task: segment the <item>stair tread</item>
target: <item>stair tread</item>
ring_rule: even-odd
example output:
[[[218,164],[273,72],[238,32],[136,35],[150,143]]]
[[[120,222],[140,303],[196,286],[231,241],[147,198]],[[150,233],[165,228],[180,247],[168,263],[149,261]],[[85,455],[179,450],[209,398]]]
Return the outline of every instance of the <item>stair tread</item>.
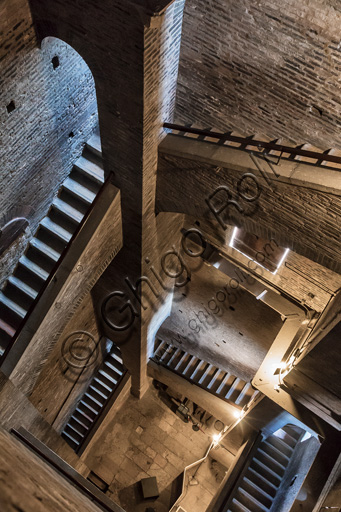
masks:
[[[89,427],[83,423],[82,422],[82,421],[78,419],[78,418],[73,415],[70,419],[69,422],[70,423],[71,421],[75,421],[76,422],[80,425],[87,430],[89,430]]]
[[[90,416],[87,416],[85,412],[78,408],[80,407],[78,405],[75,411],[76,412],[82,416],[84,416],[91,425],[94,421]]]
[[[288,425],[285,425],[281,430],[288,436],[292,438],[295,441],[296,445],[298,441],[301,435],[301,434],[296,432],[293,428]]]
[[[280,482],[281,481],[281,477],[270,468],[267,466],[261,461],[255,457],[254,457],[251,463],[251,465],[253,461],[266,471],[277,480]],[[277,488],[279,484],[277,485],[273,484],[274,483],[270,481],[272,484],[274,486]],[[267,477],[266,480],[268,480]],[[256,472],[258,473],[257,470]],[[251,469],[253,469],[252,467]]]
[[[274,450],[274,452],[279,454],[280,457],[284,457],[287,462],[289,462],[290,458],[268,441],[268,439],[267,439],[265,440],[264,441],[264,445],[270,447],[271,450]]]
[[[42,279],[45,280],[49,277],[49,273],[33,262],[27,257],[24,254],[19,260],[20,263],[26,268],[38,276]]]
[[[116,352],[110,352],[109,357],[109,359],[113,359],[115,360],[124,368],[123,360],[121,356],[120,351],[119,353],[115,351]]]
[[[16,331],[11,325],[7,324],[4,320],[0,319],[0,330],[4,332],[5,334],[11,338],[14,336]]]
[[[38,292],[25,283],[13,275],[9,277],[8,281],[14,286],[31,298],[34,299],[38,296]]]
[[[120,375],[122,375],[123,371],[123,367],[122,366],[116,359],[112,358],[108,358],[104,363],[105,366],[109,367],[115,371]]]
[[[273,446],[274,446],[272,443],[273,441],[283,447],[283,448],[291,453],[293,452],[294,448],[285,442],[285,440],[280,437],[276,436],[277,435],[273,435],[267,438],[267,442]]]
[[[79,224],[82,220],[84,216],[81,212],[70,205],[58,197],[53,200],[53,206],[60,212]]]
[[[77,447],[80,443],[76,440],[68,433],[64,431],[63,430],[62,435],[64,437],[68,437],[66,438],[70,439]]]
[[[269,459],[270,459],[270,462],[274,462],[277,466],[278,465],[281,470],[285,471],[286,467],[284,466],[277,460],[271,455],[266,452],[262,449],[262,447],[261,445],[258,449],[258,453],[259,452],[264,456]]]
[[[230,373],[227,372],[219,386],[216,391],[216,394],[219,395],[220,395],[222,391],[228,380],[232,377]]]
[[[238,390],[238,386],[240,386],[246,381],[241,381],[243,380],[237,377],[236,377],[231,386],[229,390],[225,395],[225,398],[229,399],[233,393],[238,393],[238,396],[239,396]],[[244,388],[244,385],[243,386]]]
[[[40,225],[41,225],[45,228],[51,233],[55,235],[60,239],[65,242],[68,243],[72,237],[72,233],[69,232],[65,229],[60,226],[56,223],[52,221],[49,217],[45,217],[41,222]]]
[[[95,134],[94,133],[86,143],[86,145],[89,149],[94,151],[94,152],[100,156],[101,156],[102,152],[101,140],[99,135]]]
[[[69,177],[64,181],[62,186],[71,193],[75,195],[79,198],[84,201],[88,204],[92,204],[96,196],[96,194],[76,181]]]
[[[108,388],[110,387],[98,377],[96,376],[94,379],[94,381],[98,382],[101,385],[106,388],[110,392],[112,391],[114,386],[112,388]],[[112,384],[114,384],[113,382]]]
[[[163,361],[167,356],[172,355],[173,351],[173,349],[172,345],[168,344],[166,344],[166,346],[163,351],[161,355],[160,356],[159,361]]]
[[[268,507],[267,507],[260,502],[253,496],[244,489],[241,486],[240,488],[239,486],[238,491],[248,499],[254,502],[256,506],[262,510],[262,511],[267,512],[269,511]]]
[[[276,486],[270,481],[263,476],[254,469],[249,466],[248,469],[249,472],[251,472],[251,474],[257,478],[259,478],[264,481],[264,483],[268,485],[273,488],[274,493],[278,492],[277,491],[277,486]],[[252,482],[251,477],[245,477],[248,478]],[[257,485],[256,483],[255,485]],[[269,496],[271,496],[270,494]]]
[[[107,379],[114,384],[114,387],[117,383],[117,380],[109,374],[103,369],[100,369],[99,372],[99,374],[103,376],[103,377]]]
[[[250,382],[246,382],[237,398],[236,397],[235,403],[238,404],[247,396],[247,392],[248,392],[251,386],[251,384]]]
[[[235,498],[233,498],[232,503],[232,504],[236,504],[239,508],[240,512],[253,512],[251,511],[250,510],[250,509],[246,507]]]
[[[263,494],[264,494],[264,497],[271,501],[273,501],[273,497],[266,492],[265,490],[260,487],[254,482],[251,480],[246,476],[244,476],[243,480],[247,481],[248,484],[255,488]]]
[[[172,369],[176,372],[179,372],[179,369],[189,355],[187,352],[184,352],[179,361],[175,367]]]
[[[4,304],[5,306],[15,312],[19,317],[23,318],[27,315],[27,311],[12,300],[7,297],[3,292],[0,292],[0,303]]]
[[[107,400],[109,395],[106,395],[100,390],[92,383],[89,387],[89,389],[91,389],[98,394],[105,400]]]
[[[87,392],[82,396],[86,397],[96,404],[99,408],[102,408],[103,406],[104,405],[100,402],[88,392]]]
[[[172,364],[173,362],[182,350],[180,348],[176,348],[176,349],[170,359],[167,363],[167,365],[171,368],[172,368]]]
[[[30,242],[30,245],[40,251],[41,253],[46,255],[51,259],[56,262],[58,261],[61,255],[61,254],[43,242],[37,238],[34,237]]]
[[[79,171],[84,173],[85,175],[89,177],[99,185],[102,185],[104,182],[104,172],[101,166],[96,163],[92,162],[82,155],[76,162],[75,166]]]
[[[98,411],[93,408],[92,407],[92,406],[85,401],[83,400],[81,400],[80,404],[84,406],[91,411],[92,411],[93,414],[97,415],[98,413]]]
[[[191,366],[194,361],[196,360],[196,364],[199,360],[196,356],[189,354],[190,357],[188,362],[186,366],[182,372],[183,375],[185,375]]]
[[[214,367],[212,364],[208,364],[208,365],[203,374],[200,378],[198,382],[198,384],[202,384],[207,377],[208,377],[210,372]],[[212,379],[213,381],[213,378],[211,378],[210,381],[210,383]],[[214,373],[215,375],[215,370]]]
[[[165,350],[168,345],[166,342],[162,341],[161,342],[157,348],[154,352],[154,358],[156,355],[157,360],[159,360],[159,359],[163,354],[164,348]]]
[[[207,384],[207,389],[212,389],[214,385],[216,385],[219,380],[219,376],[221,379],[221,377],[225,372],[222,370],[212,365],[212,368],[214,368],[214,372],[210,380]],[[219,388],[220,386],[220,382],[218,387]]]
[[[77,428],[69,423],[65,426],[64,432],[66,432],[66,428],[69,428],[70,429],[82,438],[85,436],[77,430]]]

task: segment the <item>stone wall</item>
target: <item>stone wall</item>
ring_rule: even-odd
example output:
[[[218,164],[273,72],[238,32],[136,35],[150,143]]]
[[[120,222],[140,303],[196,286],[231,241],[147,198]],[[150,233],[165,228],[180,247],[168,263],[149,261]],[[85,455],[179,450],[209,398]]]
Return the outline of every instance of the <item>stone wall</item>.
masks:
[[[261,1],[243,0],[236,2],[232,0],[187,0],[185,9],[177,102],[177,120],[186,123],[198,122],[204,127],[214,127],[226,131],[230,129],[241,130],[246,136],[256,133],[265,134],[273,138],[285,138],[297,143],[309,142],[324,149],[341,147],[339,91],[340,61],[341,56],[340,33],[341,14],[340,3],[334,0],[306,0],[299,2],[288,0],[277,2],[270,0]]]
[[[0,107],[0,157],[1,161],[0,180],[0,228],[10,220],[18,216],[26,217],[30,222],[29,231],[32,237],[39,222],[46,214],[54,196],[69,173],[73,163],[80,155],[84,143],[89,137],[98,121],[96,98],[93,78],[87,65],[75,50],[59,39],[47,38],[39,46],[32,23],[28,0],[5,0],[0,6],[0,30],[1,34],[0,55],[1,68],[0,79],[1,96]],[[10,273],[23,251],[22,243],[18,247],[10,261],[4,257],[2,266],[0,261],[0,284]]]

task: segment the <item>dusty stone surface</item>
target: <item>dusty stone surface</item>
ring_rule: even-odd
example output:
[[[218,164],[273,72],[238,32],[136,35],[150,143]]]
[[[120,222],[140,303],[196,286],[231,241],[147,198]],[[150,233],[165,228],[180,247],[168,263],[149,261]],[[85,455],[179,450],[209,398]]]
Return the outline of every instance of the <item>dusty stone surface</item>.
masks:
[[[190,424],[186,424],[169,409],[159,398],[155,389],[151,387],[140,401],[131,396],[116,415],[101,438],[92,447],[85,460],[86,464],[109,484],[109,495],[128,512],[144,512],[147,506],[154,507],[157,512],[168,512],[173,480],[183,471],[185,466],[203,457],[211,441],[210,437],[205,433],[193,431]],[[198,470],[200,485],[189,490],[190,502],[200,507],[187,510],[203,512],[220,485],[210,460],[205,467]],[[161,497],[154,501],[142,501],[139,489],[139,481],[150,476],[156,476]]]

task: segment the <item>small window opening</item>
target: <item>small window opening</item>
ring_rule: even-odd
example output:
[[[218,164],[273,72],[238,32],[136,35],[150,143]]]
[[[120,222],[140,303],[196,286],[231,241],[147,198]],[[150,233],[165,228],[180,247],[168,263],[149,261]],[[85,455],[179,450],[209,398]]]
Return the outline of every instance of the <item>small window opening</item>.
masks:
[[[289,251],[289,249],[279,246],[275,239],[268,240],[251,233],[245,232],[243,229],[235,227],[230,241],[229,246],[235,249],[254,262],[261,267],[269,271],[273,274],[275,274],[284,261]]]
[[[15,108],[15,104],[13,100],[7,105],[6,109],[7,107],[7,112],[10,113],[14,111],[16,107]]]
[[[53,57],[51,63],[52,61],[53,69],[54,69],[58,68],[60,64],[59,59],[59,57],[57,56],[55,56]]]

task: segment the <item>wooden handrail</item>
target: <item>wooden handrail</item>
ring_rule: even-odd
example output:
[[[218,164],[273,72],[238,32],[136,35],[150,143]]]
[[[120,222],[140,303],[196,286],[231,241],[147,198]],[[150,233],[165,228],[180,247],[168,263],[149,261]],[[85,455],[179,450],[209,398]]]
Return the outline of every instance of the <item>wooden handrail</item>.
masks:
[[[222,133],[194,128],[171,123],[164,123],[163,127],[167,129],[194,134],[203,137],[215,138],[221,141],[226,141],[235,142],[241,144],[241,148],[233,148],[236,149],[244,149],[249,146],[253,147],[262,148],[271,151],[279,151],[281,154],[286,153],[296,156],[301,156],[317,160],[316,165],[320,165],[324,161],[341,164],[341,157],[329,154],[328,152],[321,152],[321,153],[313,151],[305,150],[300,147],[293,147],[281,145],[274,142],[268,142],[245,137],[234,136],[229,133]]]

